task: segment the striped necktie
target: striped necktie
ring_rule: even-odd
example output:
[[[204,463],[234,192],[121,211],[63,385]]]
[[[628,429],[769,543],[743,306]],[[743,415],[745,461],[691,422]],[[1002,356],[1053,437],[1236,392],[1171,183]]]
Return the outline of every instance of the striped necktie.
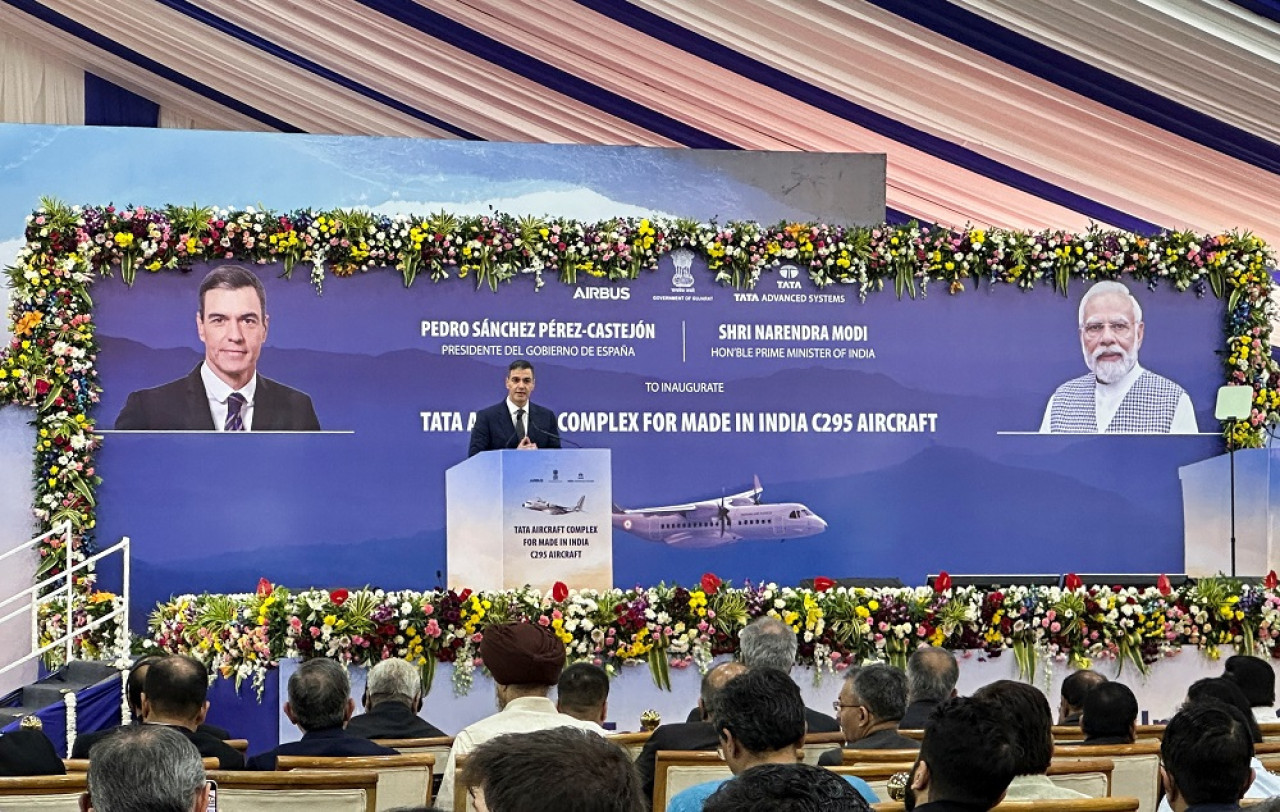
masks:
[[[227,399],[227,405],[228,409],[227,416],[224,426],[224,431],[244,431],[245,427],[242,414],[242,409],[248,400],[239,392],[232,392]]]

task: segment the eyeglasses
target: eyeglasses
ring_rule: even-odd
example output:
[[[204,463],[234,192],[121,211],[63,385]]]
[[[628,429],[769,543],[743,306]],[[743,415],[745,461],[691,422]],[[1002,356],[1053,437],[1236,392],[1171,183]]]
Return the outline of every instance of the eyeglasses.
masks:
[[[1120,320],[1106,322],[1087,322],[1082,329],[1090,337],[1095,338],[1101,336],[1105,328],[1110,328],[1111,333],[1119,337],[1125,337],[1130,333],[1132,326],[1128,321]]]
[[[837,700],[832,703],[833,710],[838,714],[842,708],[855,708],[864,707],[863,705],[855,703],[847,703],[849,704],[842,703]]]

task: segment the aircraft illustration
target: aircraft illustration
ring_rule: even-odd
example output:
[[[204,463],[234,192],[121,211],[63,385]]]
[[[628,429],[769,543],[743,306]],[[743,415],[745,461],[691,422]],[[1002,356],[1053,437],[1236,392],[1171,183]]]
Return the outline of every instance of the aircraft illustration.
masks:
[[[581,512],[585,501],[585,496],[581,496],[574,507],[567,507],[548,502],[540,498],[536,498],[523,502],[522,506],[527,509],[544,512],[554,515],[562,515],[570,513]]]
[[[763,490],[758,476],[754,476],[754,488],[738,494],[686,504],[626,510],[614,504],[612,519],[613,526],[646,540],[658,542],[681,548],[701,548],[718,546],[742,540],[791,539],[815,535],[827,530],[827,523],[801,503],[764,504],[759,500]]]

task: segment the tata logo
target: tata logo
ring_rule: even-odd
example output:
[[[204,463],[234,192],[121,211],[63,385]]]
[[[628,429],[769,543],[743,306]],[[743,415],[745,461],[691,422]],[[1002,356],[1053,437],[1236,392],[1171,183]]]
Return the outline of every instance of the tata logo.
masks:
[[[782,289],[801,289],[801,284],[798,278],[800,274],[800,270],[796,265],[788,264],[780,267],[777,272],[779,278],[775,280],[777,288]]]

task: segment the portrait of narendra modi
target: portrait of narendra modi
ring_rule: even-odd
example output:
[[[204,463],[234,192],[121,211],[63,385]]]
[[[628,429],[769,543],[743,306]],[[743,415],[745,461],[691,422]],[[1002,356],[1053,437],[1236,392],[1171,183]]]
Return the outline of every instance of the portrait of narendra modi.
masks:
[[[1176,383],[1141,366],[1139,356],[1145,333],[1141,305],[1125,284],[1115,281],[1099,281],[1086,292],[1079,305],[1079,332],[1082,352],[1088,372],[1059,386],[1046,404],[1040,433],[1194,434],[1198,432],[1192,401],[1183,388]]]

